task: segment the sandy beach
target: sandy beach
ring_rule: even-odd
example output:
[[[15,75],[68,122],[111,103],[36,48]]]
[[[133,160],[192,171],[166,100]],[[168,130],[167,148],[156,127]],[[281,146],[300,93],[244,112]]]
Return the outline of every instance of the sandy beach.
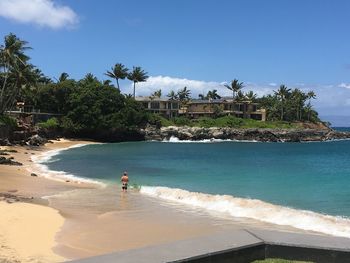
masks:
[[[47,171],[43,170],[33,161],[38,155],[45,156],[49,151],[63,149],[80,144],[89,144],[93,142],[62,140],[39,147],[29,147],[17,146],[0,148],[16,150],[16,153],[9,153],[15,160],[21,162],[24,166],[14,166],[2,165],[0,172],[0,214],[3,215],[0,220],[0,260],[7,260],[11,262],[59,262],[152,245],[184,239],[203,236],[229,229],[242,229],[248,227],[278,229],[294,231],[301,231],[291,228],[267,224],[247,219],[231,219],[217,217],[214,221],[211,214],[199,210],[195,211],[180,205],[162,203],[158,200],[141,194],[137,191],[121,192],[118,183],[120,175],[116,174],[116,183],[103,187],[87,183],[83,183],[70,179],[59,180],[54,176],[54,180],[45,178]]]
[[[0,165],[0,261],[11,262],[63,262],[65,258],[54,253],[53,249],[57,244],[56,239],[56,235],[62,228],[64,222],[64,218],[59,211],[49,206],[49,202],[41,197],[64,191],[84,187],[90,187],[86,185],[49,180],[43,177],[44,175],[38,173],[37,176],[31,176],[31,171],[35,170],[31,157],[39,154],[43,154],[47,151],[69,147],[76,144],[82,143],[86,144],[91,142],[60,140],[42,147],[29,147],[21,146],[1,147],[2,150],[14,150],[17,152],[9,152],[9,156],[13,157],[15,161],[21,162],[23,166]]]

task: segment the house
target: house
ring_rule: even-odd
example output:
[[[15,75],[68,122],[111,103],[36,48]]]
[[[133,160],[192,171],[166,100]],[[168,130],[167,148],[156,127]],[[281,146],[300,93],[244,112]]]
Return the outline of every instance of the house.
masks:
[[[234,101],[231,99],[200,100],[192,100],[181,105],[180,100],[172,100],[165,98],[160,98],[150,96],[152,97],[135,97],[137,101],[141,102],[145,109],[150,112],[159,114],[167,118],[171,118],[183,115],[193,118],[206,117],[213,117],[221,114],[232,115],[242,118],[249,118],[257,120],[266,121],[266,110],[259,108],[259,104],[248,101]]]
[[[136,97],[135,100],[141,102],[143,106],[146,110],[150,112],[159,114],[167,118],[171,118],[175,117],[179,115],[179,111],[180,103],[178,100],[173,100],[165,98],[162,98],[150,96],[148,97]]]
[[[185,115],[194,118],[202,117],[206,116],[209,117],[221,114],[232,115],[242,118],[248,118],[257,120],[266,121],[266,110],[259,108],[259,103],[254,103],[250,101],[234,101],[231,99],[217,99],[213,100],[193,100],[187,103],[187,106]]]

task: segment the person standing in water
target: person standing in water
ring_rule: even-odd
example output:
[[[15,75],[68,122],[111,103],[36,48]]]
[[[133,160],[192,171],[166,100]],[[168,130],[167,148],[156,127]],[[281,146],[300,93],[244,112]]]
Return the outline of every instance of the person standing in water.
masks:
[[[121,178],[122,186],[122,191],[125,192],[127,191],[128,184],[129,180],[127,172],[125,171],[122,176]]]

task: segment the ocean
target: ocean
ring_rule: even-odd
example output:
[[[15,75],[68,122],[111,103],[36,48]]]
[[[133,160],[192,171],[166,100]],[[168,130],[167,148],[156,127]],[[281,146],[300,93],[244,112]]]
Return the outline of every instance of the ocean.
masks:
[[[119,184],[122,171],[128,171],[131,187],[140,189],[140,194],[157,199],[161,202],[173,202],[191,208],[215,212],[212,216],[223,215],[227,218],[247,218],[269,223],[288,226],[340,236],[350,237],[350,140],[322,142],[298,143],[268,143],[221,141],[183,142],[174,138],[167,142],[132,142],[88,145],[57,152],[52,152],[39,161],[49,171],[59,171],[59,175],[68,178],[77,177],[110,185]]]

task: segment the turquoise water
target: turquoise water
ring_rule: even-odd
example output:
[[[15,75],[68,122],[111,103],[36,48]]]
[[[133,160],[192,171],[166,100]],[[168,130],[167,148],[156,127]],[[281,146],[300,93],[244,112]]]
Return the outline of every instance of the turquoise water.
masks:
[[[269,203],[331,215],[350,217],[350,141],[333,141],[331,142],[296,143],[260,143],[238,142],[195,143],[136,142],[113,144],[90,145],[63,151],[47,164],[51,170],[62,171],[82,177],[95,179],[110,183],[118,183],[123,170],[128,170],[131,184],[147,186],[164,186],[170,188],[178,188],[193,192],[198,192],[216,195],[226,195],[251,199],[258,199]]]

